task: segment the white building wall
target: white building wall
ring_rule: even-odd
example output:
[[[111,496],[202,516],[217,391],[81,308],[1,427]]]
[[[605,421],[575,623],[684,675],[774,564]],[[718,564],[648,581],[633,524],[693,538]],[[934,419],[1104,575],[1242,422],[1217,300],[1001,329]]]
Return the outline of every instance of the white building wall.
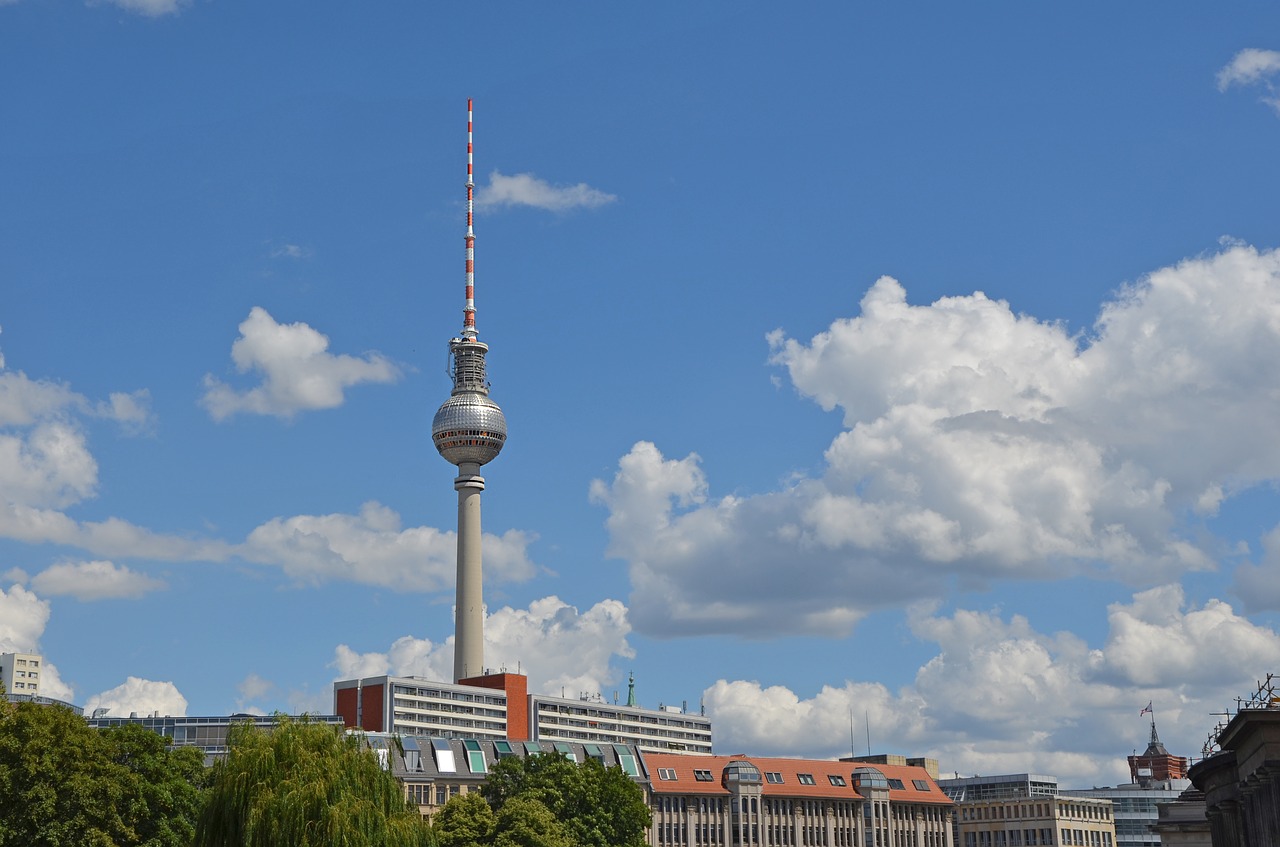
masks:
[[[2,653],[0,657],[0,679],[6,692],[15,694],[36,695],[40,694],[40,682],[43,675],[43,658],[40,654],[24,653]]]

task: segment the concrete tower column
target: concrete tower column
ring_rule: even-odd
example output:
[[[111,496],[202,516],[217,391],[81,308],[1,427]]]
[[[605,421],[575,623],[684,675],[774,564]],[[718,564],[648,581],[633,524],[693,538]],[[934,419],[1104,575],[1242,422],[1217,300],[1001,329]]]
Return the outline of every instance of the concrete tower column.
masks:
[[[481,675],[484,671],[481,530],[481,493],[484,488],[484,478],[479,475],[480,464],[464,463],[459,465],[459,475],[455,478],[454,486],[458,493],[458,511],[454,681]]]

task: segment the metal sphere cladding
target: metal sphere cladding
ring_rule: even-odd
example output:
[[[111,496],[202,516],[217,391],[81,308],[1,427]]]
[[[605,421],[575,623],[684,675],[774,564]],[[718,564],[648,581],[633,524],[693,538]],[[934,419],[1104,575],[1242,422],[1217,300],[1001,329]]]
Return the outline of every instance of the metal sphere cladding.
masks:
[[[466,463],[485,464],[497,456],[505,443],[507,432],[505,417],[499,406],[487,396],[477,393],[465,392],[452,395],[433,416],[432,437],[437,449],[446,461],[455,465]]]

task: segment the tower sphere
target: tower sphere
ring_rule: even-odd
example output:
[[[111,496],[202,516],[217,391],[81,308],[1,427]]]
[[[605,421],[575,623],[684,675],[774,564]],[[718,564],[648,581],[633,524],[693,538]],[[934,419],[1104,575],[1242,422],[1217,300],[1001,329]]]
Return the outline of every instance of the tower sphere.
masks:
[[[456,466],[465,463],[486,464],[498,455],[507,437],[507,428],[504,414],[498,405],[486,395],[469,391],[454,394],[440,407],[433,419],[432,438],[437,449],[446,461]]]

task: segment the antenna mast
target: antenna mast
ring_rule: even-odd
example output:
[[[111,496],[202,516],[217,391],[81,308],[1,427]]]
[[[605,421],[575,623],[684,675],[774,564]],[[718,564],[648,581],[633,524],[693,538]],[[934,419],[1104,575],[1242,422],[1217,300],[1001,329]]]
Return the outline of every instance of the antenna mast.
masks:
[[[473,168],[473,101],[468,97],[467,104],[468,115],[467,124],[467,179],[465,184],[466,190],[466,228],[465,243],[466,247],[465,280],[465,303],[462,336],[470,341],[476,338],[474,294],[474,263],[473,196],[474,185]]]

